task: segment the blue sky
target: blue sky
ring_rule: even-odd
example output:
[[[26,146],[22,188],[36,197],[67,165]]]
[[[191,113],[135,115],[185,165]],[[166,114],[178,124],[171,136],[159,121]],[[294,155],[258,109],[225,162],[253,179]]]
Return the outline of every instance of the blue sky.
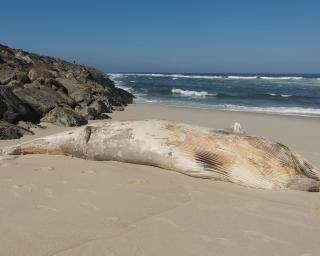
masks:
[[[35,0],[22,1],[10,0],[0,0],[1,11],[0,20],[0,43],[34,52],[72,60],[80,63],[92,65],[109,72],[231,72],[310,73],[320,73],[320,0],[262,0],[186,1],[169,0],[147,1],[105,1],[57,0],[53,1]]]

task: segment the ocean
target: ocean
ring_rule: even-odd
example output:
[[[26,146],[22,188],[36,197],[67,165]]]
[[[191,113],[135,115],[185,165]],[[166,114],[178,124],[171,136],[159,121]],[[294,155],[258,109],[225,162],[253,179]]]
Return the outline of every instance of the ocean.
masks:
[[[237,111],[274,113],[287,115],[314,116],[320,117],[320,75],[270,74],[189,74],[149,73],[111,73],[107,75],[115,82],[115,85],[128,91],[134,94],[137,102],[142,102],[161,103],[167,105],[217,109]]]

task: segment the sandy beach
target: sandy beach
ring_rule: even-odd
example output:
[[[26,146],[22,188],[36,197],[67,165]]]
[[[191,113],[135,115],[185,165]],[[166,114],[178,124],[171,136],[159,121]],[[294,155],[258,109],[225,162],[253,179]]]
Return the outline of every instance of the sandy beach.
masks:
[[[320,193],[311,193],[296,191],[271,191],[248,188],[229,183],[198,179],[153,167],[114,162],[98,162],[62,156],[28,155],[7,160],[0,160],[0,255],[49,255],[53,256],[80,255],[185,255],[299,255],[304,256],[319,255],[320,213]],[[243,130],[249,134],[266,137],[289,146],[306,157],[313,164],[320,167],[320,118],[275,115],[187,108],[137,103],[128,106],[125,111],[111,113],[112,120],[166,119],[215,128],[229,128],[235,122],[241,123]],[[47,129],[35,129],[35,136],[25,136],[18,140],[0,141],[0,148],[69,129],[45,124]]]

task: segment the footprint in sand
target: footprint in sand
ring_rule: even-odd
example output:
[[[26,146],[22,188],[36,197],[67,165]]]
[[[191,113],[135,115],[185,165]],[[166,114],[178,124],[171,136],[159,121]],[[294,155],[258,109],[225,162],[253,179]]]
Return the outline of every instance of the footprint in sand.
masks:
[[[131,179],[133,180],[129,180],[128,183],[128,184],[132,185],[136,185],[149,184],[149,181],[148,180],[140,179]]]
[[[56,182],[62,184],[66,184],[69,183],[65,180],[60,180]]]
[[[13,189],[17,191],[17,190],[21,190],[25,192],[31,192],[33,191],[35,186],[33,184],[29,185],[21,184],[14,184],[10,187]]]
[[[206,242],[212,242],[212,240],[209,236],[205,235],[200,235],[200,239]]]
[[[129,224],[126,222],[120,219],[120,218],[116,216],[111,218],[110,217],[110,221],[114,224],[113,225],[119,228],[133,228],[135,229],[139,227],[139,226],[133,224]]]
[[[41,167],[33,169],[35,171],[46,172],[50,172],[55,170],[55,168],[51,166],[44,166],[42,167]]]
[[[12,165],[17,165],[17,162],[15,161],[10,161],[15,159],[18,157],[16,156],[0,156],[0,167],[4,168]]]
[[[270,242],[268,241],[273,240],[272,238],[262,233],[252,230],[247,230],[245,231],[244,232],[245,236],[250,239],[255,240],[261,240],[265,242]]]
[[[320,207],[318,208],[313,209],[313,214],[319,217],[320,217]]]
[[[44,189],[45,195],[47,197],[52,198],[53,196],[53,190],[51,188],[47,187]]]
[[[245,203],[244,206],[244,207],[248,209],[253,210],[257,209],[259,207],[257,203],[252,201],[249,201]]]
[[[19,197],[21,196],[21,192],[20,190],[22,187],[23,186],[18,184],[14,184],[10,186],[11,191],[15,197]]]
[[[177,228],[180,226],[177,224],[172,220],[168,218],[162,217],[156,217],[155,220],[164,224],[170,225],[171,226],[175,228]]]
[[[191,185],[186,185],[182,187],[184,188],[184,189],[189,195],[190,196],[199,196],[203,195],[203,192],[199,191],[198,187]]]
[[[3,156],[0,156],[0,161],[5,160],[13,160],[19,157],[17,156],[19,155],[7,155]]]
[[[79,188],[75,190],[79,193],[96,194],[96,191],[84,188]]]
[[[113,223],[117,223],[119,221],[119,217],[115,216],[113,217],[110,218],[110,219]]]
[[[226,238],[222,237],[216,237],[214,238],[217,243],[224,246],[235,246],[238,244]],[[213,242],[213,239],[207,235],[204,234],[200,236],[200,239],[206,242]]]
[[[15,184],[10,187],[13,189],[20,189],[24,186],[19,184]]]
[[[259,240],[265,242],[275,242],[275,243],[288,245],[291,244],[287,241],[278,239],[278,238],[270,236],[260,232],[253,230],[246,230],[244,231],[243,231],[245,235],[248,239],[255,240]]]
[[[110,221],[115,225],[118,227],[122,228],[126,228],[130,227],[133,228],[137,228],[137,226],[133,224],[129,224],[127,223],[121,222],[119,217],[118,216],[114,216],[110,218]]]
[[[10,165],[7,163],[0,163],[0,167],[4,167],[2,168],[7,167]]]
[[[53,212],[58,212],[58,209],[44,205],[37,205],[36,207],[39,209],[45,210]]]
[[[86,208],[97,212],[98,211],[100,211],[100,208],[92,204],[86,203],[82,203],[81,206]]]
[[[222,237],[217,237],[215,238],[218,243],[225,246],[235,246],[238,245],[234,242],[226,238]]]
[[[95,174],[96,172],[96,170],[88,169],[90,170],[84,170],[80,172],[83,174]]]

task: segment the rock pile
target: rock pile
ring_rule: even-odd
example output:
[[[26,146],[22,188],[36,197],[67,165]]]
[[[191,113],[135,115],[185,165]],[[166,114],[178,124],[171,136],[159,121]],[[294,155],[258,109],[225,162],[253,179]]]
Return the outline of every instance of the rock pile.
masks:
[[[8,139],[19,138],[24,134],[30,132],[25,128],[20,126],[21,121],[34,123],[36,124],[42,121],[48,122],[64,126],[79,126],[87,123],[87,120],[109,118],[107,114],[115,110],[123,110],[123,107],[132,102],[134,96],[125,90],[115,87],[114,83],[101,72],[91,67],[75,64],[62,60],[46,56],[42,56],[17,49],[10,48],[0,44],[0,139]]]

